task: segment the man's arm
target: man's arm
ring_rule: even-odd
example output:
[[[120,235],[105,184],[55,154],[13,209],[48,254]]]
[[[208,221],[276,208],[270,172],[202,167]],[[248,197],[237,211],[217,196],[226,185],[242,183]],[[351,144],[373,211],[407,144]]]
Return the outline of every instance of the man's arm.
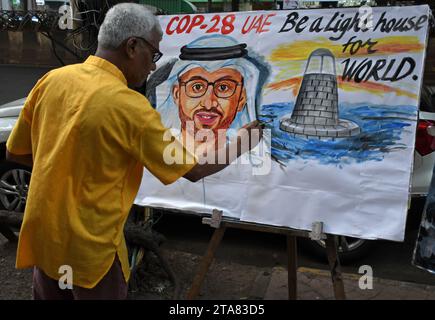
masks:
[[[248,135],[248,141],[239,135],[237,137],[237,141],[227,144],[223,150],[216,150],[213,163],[196,164],[190,171],[183,176],[185,178],[192,182],[195,182],[203,178],[218,172],[226,168],[234,160],[244,153],[255,147],[261,139],[262,135],[262,126],[257,120],[241,128],[246,130],[243,132]],[[219,163],[219,152],[225,152],[226,160],[224,163]],[[231,151],[237,146],[236,153]]]
[[[32,154],[24,155],[18,155],[10,153],[7,149],[6,152],[6,160],[12,162],[13,162],[24,165],[28,167],[33,167],[33,159]]]

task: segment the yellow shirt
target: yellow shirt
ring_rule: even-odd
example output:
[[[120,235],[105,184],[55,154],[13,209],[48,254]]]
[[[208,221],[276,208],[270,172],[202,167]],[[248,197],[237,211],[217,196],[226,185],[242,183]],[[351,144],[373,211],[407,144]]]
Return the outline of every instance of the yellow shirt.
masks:
[[[143,165],[164,184],[172,183],[190,170],[195,165],[195,160],[174,137],[168,141],[163,141],[165,129],[161,123],[160,116],[150,105],[147,99],[140,94],[128,88],[126,79],[118,68],[104,59],[92,56],[82,64],[70,65],[50,72],[40,79],[29,95],[23,109],[7,143],[8,152],[19,155],[32,154],[34,163],[24,218],[20,234],[16,264],[17,268],[28,268],[36,265],[52,278],[59,279],[59,267],[66,264],[72,267],[74,285],[89,288],[94,287],[109,270],[117,252],[127,282],[130,274],[123,228],[141,181]],[[168,145],[186,159],[185,164],[166,164],[163,158],[164,150]]]

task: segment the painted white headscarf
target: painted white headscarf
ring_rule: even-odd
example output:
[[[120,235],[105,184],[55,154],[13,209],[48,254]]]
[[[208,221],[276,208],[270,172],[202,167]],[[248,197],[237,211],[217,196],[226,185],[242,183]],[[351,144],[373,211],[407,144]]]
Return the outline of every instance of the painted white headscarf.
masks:
[[[213,72],[222,68],[232,68],[236,70],[243,76],[246,93],[247,101],[242,111],[238,112],[230,127],[232,129],[237,129],[250,122],[255,120],[257,111],[261,104],[261,93],[262,87],[268,76],[268,68],[263,65],[259,65],[262,59],[248,50],[247,57],[236,58],[224,60],[205,61],[185,60],[180,60],[175,63],[169,75],[167,80],[157,87],[156,92],[156,110],[161,114],[163,124],[167,127],[179,131],[181,126],[178,108],[172,96],[172,88],[177,82],[179,76],[191,69],[198,67],[203,68],[209,72]],[[213,35],[199,38],[187,45],[188,48],[199,48],[222,47],[233,46],[239,44],[236,40],[227,36]]]

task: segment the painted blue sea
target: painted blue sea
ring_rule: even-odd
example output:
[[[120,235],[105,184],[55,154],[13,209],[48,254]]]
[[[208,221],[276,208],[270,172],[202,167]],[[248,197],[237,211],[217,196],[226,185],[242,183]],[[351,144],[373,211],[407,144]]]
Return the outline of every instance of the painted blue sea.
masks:
[[[280,120],[283,116],[292,112],[294,103],[276,103],[278,104],[262,105],[259,117],[261,121],[268,122],[267,127],[272,130],[272,157],[282,163],[287,163],[293,159],[316,160],[321,164],[341,166],[354,163],[359,163],[367,161],[382,161],[386,154],[395,150],[407,148],[401,140],[404,129],[416,121],[417,111],[416,106],[399,106],[373,105],[361,103],[355,104],[339,104],[339,118],[353,121],[361,127],[361,133],[357,136],[334,140],[306,139],[292,136],[279,128]]]

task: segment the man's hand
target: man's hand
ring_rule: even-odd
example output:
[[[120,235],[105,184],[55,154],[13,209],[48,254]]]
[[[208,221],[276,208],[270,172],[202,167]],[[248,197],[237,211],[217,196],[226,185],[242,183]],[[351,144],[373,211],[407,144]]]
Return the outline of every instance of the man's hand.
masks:
[[[261,124],[257,119],[239,129],[237,136],[241,143],[240,148],[240,153],[237,157],[252,149],[256,147],[260,141],[263,135],[264,124]]]
[[[205,177],[218,172],[225,168],[241,155],[253,149],[261,140],[263,133],[263,125],[256,120],[239,129],[235,140],[227,144],[223,148],[215,150],[214,163],[205,162],[201,161],[188,172],[188,173],[183,176],[190,181],[195,182]],[[219,157],[219,155],[224,152],[225,157]],[[205,160],[209,158],[205,155],[203,155]],[[222,164],[222,158],[225,160]]]

